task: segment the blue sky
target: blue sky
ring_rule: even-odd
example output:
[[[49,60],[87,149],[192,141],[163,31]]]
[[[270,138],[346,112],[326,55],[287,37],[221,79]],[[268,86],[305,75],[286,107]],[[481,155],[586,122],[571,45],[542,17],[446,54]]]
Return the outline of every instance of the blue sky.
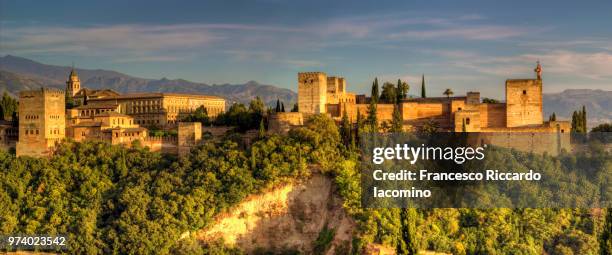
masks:
[[[368,91],[374,76],[387,81],[407,80],[411,86],[410,94],[420,94],[420,74],[425,73],[429,96],[440,95],[445,88],[452,88],[457,95],[472,90],[481,91],[484,96],[502,98],[504,79],[534,77],[533,69],[537,60],[543,63],[545,92],[555,92],[570,88],[612,89],[612,1],[464,1],[177,1],[0,1],[0,54],[12,54],[51,64],[68,65],[74,61],[78,67],[110,69],[145,78],[180,78],[212,84],[241,83],[251,80],[296,90],[296,73],[302,71],[321,71],[346,77],[350,90],[360,93]]]

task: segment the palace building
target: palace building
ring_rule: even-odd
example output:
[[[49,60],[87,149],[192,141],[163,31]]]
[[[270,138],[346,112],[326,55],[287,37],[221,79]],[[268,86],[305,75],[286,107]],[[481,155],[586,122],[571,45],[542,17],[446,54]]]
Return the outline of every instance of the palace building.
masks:
[[[394,108],[399,107],[404,131],[419,131],[426,126],[435,128],[437,132],[473,132],[478,141],[536,152],[548,152],[554,154],[569,148],[571,126],[568,121],[544,121],[542,97],[542,66],[538,63],[535,71],[536,79],[508,79],[505,83],[505,102],[494,103],[482,102],[479,92],[469,92],[464,96],[413,98],[407,98],[396,104],[376,103],[376,116],[382,132],[386,132],[384,126],[391,127]],[[314,114],[327,114],[339,123],[345,113],[352,123],[356,123],[358,114],[364,119],[368,117],[371,98],[347,92],[345,78],[327,76],[324,72],[304,72],[297,75],[298,87],[298,113],[278,113],[268,119],[270,132],[285,132],[294,127],[302,125],[306,116]]]
[[[555,131],[558,127],[560,132],[570,132],[570,124],[566,121],[546,122],[543,118],[541,67],[539,63],[536,69],[537,79],[507,79],[505,85],[506,97],[504,103],[481,103],[480,92],[469,92],[464,96],[444,97],[410,98],[402,100],[399,104],[404,129],[408,131],[417,130],[427,123],[433,123],[442,131],[463,131],[465,122],[465,132],[503,132],[538,131],[542,132]],[[346,113],[354,124],[357,120],[357,112],[365,118],[368,114],[368,110],[370,98],[346,92],[346,84],[344,78],[329,77],[323,72],[298,73],[298,106],[299,112],[306,115],[324,113],[338,120]],[[376,114],[379,123],[391,122],[394,104],[378,103]]]
[[[56,144],[67,138],[77,141],[96,140],[130,146],[133,142],[138,141],[156,151],[171,153],[187,153],[189,149],[201,140],[201,123],[181,123],[180,120],[200,107],[204,107],[212,118],[225,111],[225,99],[214,96],[171,93],[141,93],[121,94],[109,89],[98,90],[83,88],[74,68],[67,79],[65,91],[47,88],[19,92],[19,120],[18,137],[14,136],[14,129],[7,125],[0,125],[0,134],[4,140],[18,138],[15,147],[17,156],[25,155],[38,157],[51,155]],[[177,137],[149,137],[148,128],[153,128],[177,131]],[[10,147],[10,141],[0,141],[4,147]],[[74,104],[67,110],[66,101]]]
[[[128,115],[134,118],[135,123],[145,127],[169,129],[177,127],[177,123],[185,116],[191,113],[201,106],[205,107],[210,117],[215,117],[225,111],[225,99],[215,96],[172,93],[136,93],[120,94],[110,89],[96,90],[81,87],[79,78],[74,69],[73,69],[66,84],[66,96],[71,98],[75,104],[76,115],[72,115],[69,117],[85,117],[95,114],[110,111]]]

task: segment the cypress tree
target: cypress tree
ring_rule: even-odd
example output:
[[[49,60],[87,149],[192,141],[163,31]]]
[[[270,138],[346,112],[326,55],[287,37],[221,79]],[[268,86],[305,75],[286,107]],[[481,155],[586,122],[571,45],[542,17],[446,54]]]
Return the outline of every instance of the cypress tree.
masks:
[[[285,112],[284,104],[285,103],[281,102],[281,112]]]
[[[416,255],[418,252],[418,246],[416,242],[416,223],[418,215],[415,208],[404,208],[404,209],[400,209],[401,239],[398,243],[397,252],[399,254]]]
[[[372,86],[371,95],[371,101],[374,101],[372,102],[377,103],[379,98],[380,93],[379,92],[378,80],[376,77],[375,79]]]
[[[361,133],[362,123],[362,118],[359,110],[357,110],[356,122],[356,126],[355,135],[356,139],[359,141]]]
[[[571,128],[573,132],[578,132],[577,127],[577,113],[575,110],[572,115]]]
[[[587,133],[587,117],[586,108],[584,104],[582,107],[582,115],[581,113],[582,121],[582,126],[583,130],[582,131],[583,133]]]
[[[266,131],[264,121],[264,119],[262,118],[259,125],[259,133],[258,131],[259,138],[261,138],[265,137]]]
[[[277,100],[275,110],[275,112],[280,112],[281,108],[280,106],[280,102],[278,98]]]
[[[422,78],[421,94],[422,99],[423,98],[426,98],[426,93],[425,84],[424,75],[423,73]]]
[[[396,94],[396,103],[398,103],[404,98],[402,86],[402,82],[401,79],[398,79],[397,83]]]
[[[375,101],[373,100],[371,100],[368,109],[368,122],[370,130],[369,131],[374,133],[377,132],[378,125],[377,118],[377,105]]]
[[[348,147],[350,140],[350,123],[349,121],[347,112],[345,106],[343,113],[343,115],[341,123],[341,127],[340,131],[343,142],[344,145]]]
[[[298,106],[298,105],[296,102],[291,110],[291,112],[298,112],[299,111]]]
[[[403,117],[401,114],[400,109],[400,105],[402,104],[396,103],[394,106],[392,118],[392,124],[391,131],[397,133],[402,131],[403,125]]]
[[[600,254],[603,255],[612,255],[612,208],[607,208],[606,212],[607,211],[605,219],[604,227],[601,234],[600,241]]]

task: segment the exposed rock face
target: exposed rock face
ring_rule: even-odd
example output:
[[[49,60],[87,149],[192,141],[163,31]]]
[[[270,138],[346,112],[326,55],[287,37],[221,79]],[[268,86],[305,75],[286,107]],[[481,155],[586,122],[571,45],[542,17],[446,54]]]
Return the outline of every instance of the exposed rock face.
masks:
[[[353,220],[347,215],[342,207],[341,198],[333,193],[334,187],[330,178],[316,173],[310,178],[299,183],[290,183],[274,189],[263,194],[253,196],[235,207],[230,213],[219,216],[216,223],[210,228],[198,233],[197,238],[201,240],[212,240],[222,238],[227,245],[238,247],[248,253],[258,250],[268,251],[295,250],[304,253],[312,253],[313,244],[326,224],[329,229],[335,229],[335,235],[327,254],[336,254],[350,249],[354,224]]]

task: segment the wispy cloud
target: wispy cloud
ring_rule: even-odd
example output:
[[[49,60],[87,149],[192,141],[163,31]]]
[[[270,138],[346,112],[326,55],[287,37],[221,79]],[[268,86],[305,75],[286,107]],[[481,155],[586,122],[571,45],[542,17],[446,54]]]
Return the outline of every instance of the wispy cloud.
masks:
[[[410,39],[425,39],[448,38],[458,39],[479,40],[487,40],[502,39],[511,37],[515,37],[527,34],[531,31],[530,29],[507,26],[479,25],[480,26],[464,27],[447,27],[438,29],[422,30],[410,30],[394,33],[389,35],[388,38],[393,39],[409,38]]]
[[[535,50],[531,53],[527,53],[505,56],[495,56],[473,51],[462,51],[430,50],[429,53],[445,57],[444,61],[449,65],[459,68],[469,69],[478,73],[492,75],[507,77],[511,77],[520,74],[530,73],[536,61],[541,61],[544,67],[545,74],[548,73],[558,76],[563,75],[569,75],[576,77],[598,80],[612,78],[612,53],[607,51],[587,52],[583,52],[568,50]]]

